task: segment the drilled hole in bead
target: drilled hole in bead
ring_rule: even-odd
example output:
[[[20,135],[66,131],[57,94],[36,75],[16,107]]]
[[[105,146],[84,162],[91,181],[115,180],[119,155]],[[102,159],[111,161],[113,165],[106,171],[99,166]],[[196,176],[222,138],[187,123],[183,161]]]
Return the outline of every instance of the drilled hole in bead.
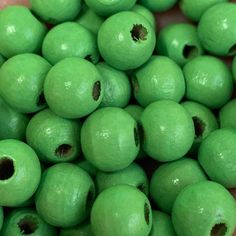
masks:
[[[14,168],[14,164],[12,160],[6,157],[5,157],[1,159],[0,160],[0,180],[6,180],[12,177],[14,173],[15,169]]]
[[[145,220],[147,224],[148,226],[150,222],[150,211],[149,206],[146,202],[144,205],[144,214]]]
[[[94,100],[97,101],[99,99],[101,91],[101,85],[100,81],[96,81],[94,84],[92,94]]]
[[[143,143],[144,139],[144,131],[143,127],[139,122],[137,126],[138,127],[139,139],[140,143]]]
[[[227,228],[225,224],[223,223],[218,224],[214,225],[211,231],[211,234],[209,235],[214,236],[224,236],[226,234],[227,230]]]
[[[30,216],[25,216],[24,218],[19,221],[17,225],[18,225],[19,228],[22,235],[27,235],[32,234],[37,230],[39,223],[36,217]]]
[[[144,183],[140,184],[137,186],[138,189],[144,193],[145,193],[146,187]]]
[[[46,100],[45,99],[43,91],[38,97],[36,105],[38,106],[42,106],[46,104]]]
[[[90,209],[93,203],[94,197],[94,195],[92,189],[90,189],[87,195],[86,202],[86,208],[89,209]]]
[[[68,144],[61,144],[61,145],[57,147],[59,148],[56,148],[55,152],[56,156],[61,157],[65,157],[69,155],[70,155],[70,154],[72,150],[72,146]]]
[[[147,36],[148,32],[146,28],[141,24],[134,24],[132,30],[130,31],[133,41],[137,42],[138,41],[143,41],[147,39]]]
[[[205,124],[201,119],[196,116],[195,116],[193,117],[192,118],[194,125],[195,133],[195,137],[197,137],[195,138],[202,137],[203,134],[205,129]]]
[[[185,45],[183,49],[183,55],[186,59],[190,59],[195,57],[198,56],[198,48],[196,46],[190,45]]]
[[[137,75],[133,75],[131,79],[131,82],[133,87],[134,93],[138,93],[139,91],[139,85],[138,80],[136,76]]]
[[[236,44],[234,44],[229,50],[229,54],[232,55],[236,54]]]
[[[140,142],[139,135],[137,127],[134,127],[134,131],[133,129],[134,133],[134,135],[135,145],[138,146]]]

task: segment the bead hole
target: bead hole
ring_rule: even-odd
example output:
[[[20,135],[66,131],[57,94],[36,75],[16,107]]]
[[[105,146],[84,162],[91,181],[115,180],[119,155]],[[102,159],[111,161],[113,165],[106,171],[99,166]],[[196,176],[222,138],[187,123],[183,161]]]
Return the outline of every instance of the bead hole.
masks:
[[[236,44],[234,44],[229,50],[229,54],[232,55],[236,54]]]
[[[139,91],[139,85],[138,80],[136,76],[137,75],[133,75],[131,79],[131,82],[133,87],[134,93],[138,93]]]
[[[141,24],[134,24],[132,30],[130,31],[133,41],[135,41],[135,42],[147,40],[147,36],[148,32],[146,28]]]
[[[40,107],[41,106],[45,105],[46,103],[45,96],[44,98],[44,93],[42,92],[38,97],[36,104],[36,105]]]
[[[201,119],[196,116],[192,117],[193,122],[195,131],[195,137],[197,138],[202,137],[203,134],[205,129],[205,124]]]
[[[196,46],[190,45],[185,45],[183,49],[183,56],[187,59],[191,59],[197,56],[198,56],[198,48]]]
[[[0,160],[0,180],[6,180],[12,177],[14,173],[15,169],[14,171],[14,164],[12,160],[6,157]]]
[[[214,236],[224,236],[226,234],[227,228],[225,224],[223,223],[218,224],[214,225],[211,231],[211,234],[209,235]]]
[[[61,157],[65,157],[69,155],[70,155],[70,154],[72,150],[72,146],[68,144],[62,144],[56,148],[55,152],[56,156]]]
[[[150,222],[150,211],[149,206],[146,202],[144,205],[144,214],[145,220],[147,224],[148,226]]]
[[[99,99],[101,91],[101,85],[100,81],[97,81],[94,83],[92,95],[94,100],[97,101]]]
[[[146,187],[144,183],[142,183],[138,185],[137,188],[144,193],[145,193]]]
[[[38,224],[38,222],[37,218],[36,218],[32,216],[26,216],[18,222],[18,226],[22,235],[27,235],[32,234],[37,230],[39,222]]]

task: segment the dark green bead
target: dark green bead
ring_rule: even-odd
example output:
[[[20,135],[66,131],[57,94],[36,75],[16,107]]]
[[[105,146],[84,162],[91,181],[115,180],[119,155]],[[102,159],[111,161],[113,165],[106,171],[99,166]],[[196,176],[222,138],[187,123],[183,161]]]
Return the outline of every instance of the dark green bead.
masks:
[[[233,61],[232,68],[233,75],[234,77],[234,81],[236,81],[236,56],[235,56]]]
[[[95,177],[98,171],[98,169],[88,161],[87,160],[83,158],[84,159],[80,159],[78,162],[74,163],[77,165],[88,173],[91,177]]]
[[[82,222],[89,214],[90,208],[95,196],[95,191],[94,184],[91,178],[84,170],[77,166],[73,164],[69,163],[60,163],[53,166],[49,168],[43,173],[41,181],[35,197],[35,202],[37,211],[46,222],[54,226],[61,227],[71,227],[76,225]]]
[[[9,59],[4,63],[0,69],[0,94],[5,101],[13,108],[18,111],[24,113],[30,113],[35,112],[41,109],[46,106],[46,105],[43,93],[43,86],[45,78],[51,66],[44,58],[39,56],[35,54],[26,53],[26,54],[17,55]]]
[[[59,236],[94,236],[94,234],[92,232],[91,226],[89,221],[87,221],[83,222],[83,223],[73,227],[69,228],[65,228],[60,230],[60,232]]]
[[[83,153],[86,159],[91,162],[94,166],[103,171],[113,171],[120,170],[128,166],[133,162],[137,155],[139,150],[139,140],[136,121],[125,111],[120,108],[116,108],[108,107],[106,108],[102,108],[96,111],[89,116],[83,124],[81,132],[81,144]]]
[[[0,54],[0,69],[2,65],[5,61],[5,58]]]
[[[19,208],[10,212],[7,216],[4,222],[3,227],[1,232],[1,236],[20,236],[24,235],[39,236],[56,236],[57,234],[57,229],[52,226],[48,224],[44,221],[40,217],[35,210],[28,208]]]
[[[3,208],[0,206],[0,233],[1,231],[1,230],[4,220]]]
[[[91,215],[91,222],[92,230],[95,236],[147,236],[151,230],[152,224],[152,214],[150,204],[148,198],[140,191],[135,188],[128,185],[118,185],[109,188],[103,191],[96,199],[92,208]]]
[[[42,51],[44,58],[48,60],[51,64],[55,64],[61,60],[68,57],[75,57],[84,58],[94,63],[98,63],[99,57],[95,35],[83,26],[75,22],[67,22],[56,26],[51,30],[47,34],[44,39],[42,47]]]
[[[236,205],[235,200],[229,192],[229,191],[219,184],[214,182],[208,181],[201,181],[203,182],[196,183],[186,187],[178,196],[174,204],[172,215],[172,221],[176,232],[178,236],[207,236],[212,235],[232,236],[236,225]]]
[[[40,50],[43,39],[46,33],[46,27],[32,15],[29,9],[25,7],[21,6],[9,6],[0,11],[0,54],[8,58],[18,54],[32,52],[37,52]]]
[[[155,0],[140,0],[140,2],[141,4],[149,9],[154,12],[163,12],[168,10],[172,7],[174,6],[177,1],[178,0],[157,0],[159,1]]]
[[[234,100],[231,100],[226,104],[222,107],[219,113],[219,117],[220,127],[223,128],[236,128],[236,118],[235,120],[236,114],[236,99],[232,99]]]
[[[62,118],[52,113],[48,108],[36,114],[30,121],[27,127],[26,136],[27,142],[36,152],[41,160],[49,163],[53,163],[71,161],[75,159],[80,153],[80,133],[81,125],[80,121],[76,120],[70,120]]]

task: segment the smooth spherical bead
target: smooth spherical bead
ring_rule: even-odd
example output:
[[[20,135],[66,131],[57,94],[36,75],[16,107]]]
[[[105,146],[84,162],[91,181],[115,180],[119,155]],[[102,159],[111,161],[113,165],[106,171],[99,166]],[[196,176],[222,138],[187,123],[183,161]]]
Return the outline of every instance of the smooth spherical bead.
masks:
[[[117,69],[124,70],[134,69],[140,66],[148,60],[151,56],[153,52],[155,45],[155,31],[146,18],[139,14],[131,11],[118,13],[108,18],[102,25],[98,33],[98,45],[101,55],[106,62]]]
[[[80,133],[81,125],[80,121],[76,120],[70,120],[62,118],[58,116],[53,113],[48,109],[47,109],[40,112],[33,116],[29,123],[27,127],[26,134],[27,143],[35,150],[41,160],[49,163],[53,163],[71,161],[78,157],[80,153]]]
[[[126,185],[118,185],[109,188],[103,191],[97,198],[94,203],[91,213],[91,222],[92,230],[95,236],[109,236],[113,235],[126,236],[143,236],[149,235],[150,230],[152,225],[152,214],[150,204],[148,198],[140,191],[133,187]]]
[[[141,4],[149,9],[154,12],[163,12],[168,10],[174,6],[177,1],[178,0],[157,0],[159,1],[155,0],[140,0],[140,4]]]
[[[167,100],[161,100],[153,103],[146,107],[141,117],[141,123],[143,128],[144,136],[144,151],[150,156],[155,159],[159,161],[171,161],[176,160],[184,156],[188,152],[192,145],[194,138],[194,127],[193,122],[190,115],[182,106],[177,103],[173,101]]]
[[[4,56],[8,58],[18,54],[30,52],[37,52],[40,50],[43,39],[46,33],[46,27],[32,15],[29,9],[25,7],[21,6],[8,6],[0,11],[0,53]]]
[[[205,11],[207,10],[214,5],[220,3],[230,1],[228,0],[190,0],[181,0],[179,4],[181,10],[185,16],[194,21],[198,22]]]
[[[103,78],[104,90],[104,94],[100,107],[125,107],[129,102],[131,95],[131,88],[128,76],[122,71],[113,68],[105,63],[100,63],[96,66],[101,75]]]
[[[87,115],[96,109],[100,104],[102,100],[103,94],[103,85],[102,78],[99,72],[93,64],[83,59],[73,57],[75,58],[66,58],[54,65],[47,75],[45,80],[44,87],[44,92],[46,100],[51,110],[58,115],[65,118],[69,118],[73,119],[82,117]]]
[[[68,57],[77,57],[86,59],[94,63],[98,63],[99,57],[95,35],[87,29],[81,25],[75,22],[67,22],[56,26],[51,30],[47,34],[44,39],[42,47],[42,51],[44,58],[48,60],[51,64],[55,64],[61,60]]]
[[[69,163],[60,163],[48,168],[43,174],[40,184],[35,196],[35,202],[37,211],[46,222],[54,226],[61,227],[71,227],[76,225],[80,223],[89,215],[90,208],[95,196],[95,189],[94,184],[91,178],[84,170],[77,166],[73,164]]]
[[[198,27],[198,35],[202,45],[208,51],[213,54],[224,56],[228,55],[232,55],[236,54],[236,16],[235,18],[236,12],[236,3],[221,3],[213,6],[206,11],[202,16],[199,22]]]
[[[0,206],[0,232],[4,221],[4,219],[3,208]]]
[[[224,187],[217,183],[209,181],[203,181],[198,183],[187,186],[178,196],[174,204],[172,215],[172,221],[176,232],[178,236],[210,236],[217,235],[232,236],[234,230],[236,226],[236,204],[234,199],[230,193]]]
[[[52,226],[48,224],[44,221],[40,217],[35,210],[28,208],[19,208],[10,212],[7,216],[4,222],[3,227],[1,232],[1,236],[20,236],[24,235],[41,236],[56,236],[57,234],[57,229]]]
[[[84,158],[82,158],[82,160],[81,158],[78,162],[74,163],[84,170],[92,177],[94,178],[99,170],[92,164]]]
[[[7,60],[3,65],[0,70],[0,94],[5,101],[13,108],[18,111],[22,113],[30,113],[38,111],[46,106],[46,105],[43,93],[43,86],[45,78],[51,66],[44,58],[35,54],[30,54],[21,54],[13,57]]]
[[[232,99],[234,100],[231,100],[226,104],[222,107],[219,113],[219,117],[220,127],[223,128],[236,128],[236,118],[235,120],[236,114],[236,99]]]
[[[233,61],[232,68],[233,75],[234,77],[234,81],[236,81],[236,56],[235,56]]]
[[[139,124],[140,120],[142,113],[144,110],[144,108],[138,105],[129,105],[123,109],[130,114]]]
[[[161,30],[157,39],[157,43],[156,47],[157,53],[162,55],[167,56],[181,66],[183,66],[194,58],[199,56],[203,54],[203,50],[197,35],[197,28],[191,24],[181,23],[175,23],[165,27]]]
[[[103,171],[115,171],[120,170],[128,166],[133,162],[137,155],[139,150],[139,139],[136,121],[125,111],[119,108],[106,107],[108,108],[102,108],[96,111],[89,116],[83,124],[81,131],[81,144],[83,153],[86,159],[91,162],[94,166]]]
[[[181,68],[172,60],[167,57],[159,56],[152,56],[149,61],[140,68],[135,71],[132,76],[132,80],[133,88],[134,95],[139,104],[144,107],[148,106],[149,104],[156,101],[165,99],[172,100],[178,102],[182,99],[185,93],[185,82],[183,74]]]
[[[32,148],[26,144],[20,141],[12,139],[7,139],[0,141],[0,197],[0,206],[5,206],[14,207],[19,205],[23,203],[29,199],[33,195],[37,188],[39,184],[41,175],[41,170],[39,161],[37,156]]]
[[[233,90],[233,82],[232,75],[230,70],[224,62],[217,58],[212,56],[200,56],[187,63],[183,69],[184,74],[186,82],[186,97],[190,100],[196,101],[205,105],[212,109],[217,109],[224,105],[230,98],[232,94]]]
[[[83,222],[83,223],[73,227],[69,228],[65,228],[60,230],[60,232],[59,236],[92,236],[94,235],[92,231],[91,226],[89,221],[87,221]]]
[[[110,16],[122,11],[126,11],[131,9],[134,5],[137,0],[97,0],[85,0],[85,2],[88,6],[90,8],[96,13],[99,15],[104,16]]]
[[[200,181],[206,180],[207,178],[201,168],[197,161],[188,158],[184,158],[174,162],[163,164],[155,171],[151,179],[150,186],[150,190],[151,196],[154,201],[160,208],[162,210],[170,214],[175,200],[178,195],[181,191],[183,189],[187,186],[191,184],[196,183]]]
[[[233,129],[220,129],[213,132],[205,139],[203,141],[199,149],[198,158],[199,162],[209,177],[211,179],[223,185],[228,188],[236,187],[236,174],[235,170],[236,166],[236,161],[235,157],[236,153],[236,131]]]
[[[48,23],[52,23],[54,24],[72,20],[76,18],[76,17],[79,13],[81,8],[81,0],[59,0],[61,1],[55,0],[49,0],[51,1],[45,0],[29,0],[30,2],[31,8],[35,13],[37,15],[41,18]]]

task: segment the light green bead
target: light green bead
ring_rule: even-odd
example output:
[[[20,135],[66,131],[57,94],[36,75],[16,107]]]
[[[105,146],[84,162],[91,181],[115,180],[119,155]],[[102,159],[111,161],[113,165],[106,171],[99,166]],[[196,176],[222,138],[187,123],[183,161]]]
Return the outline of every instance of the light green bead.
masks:
[[[0,232],[3,224],[4,218],[3,209],[0,205]]]
[[[144,108],[138,105],[129,105],[123,109],[130,114],[139,124],[140,120],[142,113],[144,110]]]
[[[94,234],[92,232],[91,226],[89,221],[86,221],[74,227],[61,229],[60,232],[59,236],[93,236]]]
[[[88,173],[91,177],[95,177],[98,171],[98,169],[92,164],[84,158],[82,160],[81,158],[78,162],[74,163],[77,165]]]
[[[223,128],[236,128],[236,118],[235,120],[236,114],[236,99],[232,99],[226,104],[222,107],[219,113],[219,117],[220,127]]]
[[[236,81],[236,56],[235,56],[233,61],[232,68],[233,75],[234,77],[234,81]]]
[[[159,1],[155,0],[139,0],[140,4],[141,4],[149,9],[154,12],[163,12],[168,10],[172,7],[174,6],[177,1],[178,0],[157,0]]]

